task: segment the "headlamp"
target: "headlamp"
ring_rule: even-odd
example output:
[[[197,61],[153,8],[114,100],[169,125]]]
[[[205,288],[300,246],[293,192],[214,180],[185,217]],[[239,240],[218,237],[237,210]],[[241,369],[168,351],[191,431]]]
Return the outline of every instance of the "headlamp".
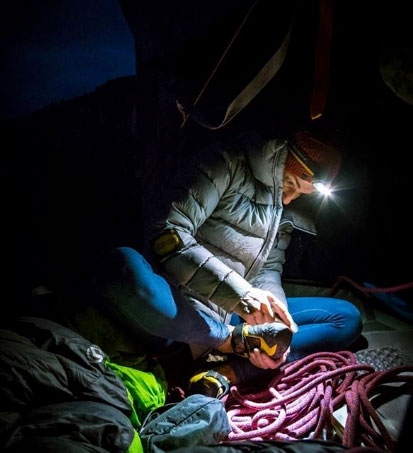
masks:
[[[332,191],[331,190],[323,181],[319,180],[314,180],[313,183],[312,183],[315,189],[322,194],[328,196],[330,195]]]
[[[303,167],[312,178],[312,183],[315,189],[320,193],[326,196],[330,195],[332,191],[330,187],[326,183],[327,178],[323,178],[322,170],[321,172],[319,165],[315,162],[301,150],[298,147],[292,140],[288,140],[288,144],[289,150],[295,158]]]

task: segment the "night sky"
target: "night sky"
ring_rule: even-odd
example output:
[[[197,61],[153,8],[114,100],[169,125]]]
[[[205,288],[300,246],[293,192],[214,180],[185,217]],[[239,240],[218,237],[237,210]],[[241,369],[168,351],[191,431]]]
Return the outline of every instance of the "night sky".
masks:
[[[96,87],[112,79],[135,73],[135,54],[133,37],[117,0],[40,0],[35,2],[31,0],[15,0],[3,9],[1,17],[1,42],[0,99],[0,120],[21,116],[35,111],[56,101],[65,100],[93,91]]]

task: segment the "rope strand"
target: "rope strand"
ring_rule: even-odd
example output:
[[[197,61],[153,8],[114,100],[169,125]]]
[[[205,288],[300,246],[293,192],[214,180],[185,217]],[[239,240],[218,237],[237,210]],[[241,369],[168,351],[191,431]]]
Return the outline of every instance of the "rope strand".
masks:
[[[403,382],[413,384],[413,366],[405,365],[378,372],[370,365],[357,363],[355,354],[346,350],[336,353],[316,353],[299,360],[283,365],[267,388],[254,394],[243,395],[236,386],[232,386],[225,404],[232,431],[227,437],[228,441],[253,439],[286,441],[305,439],[324,439],[326,434],[338,436],[335,430],[335,411],[345,406],[347,411],[347,415],[342,435],[342,444],[349,448],[361,446],[391,450],[395,444],[371,401],[373,396],[385,390],[384,383]]]

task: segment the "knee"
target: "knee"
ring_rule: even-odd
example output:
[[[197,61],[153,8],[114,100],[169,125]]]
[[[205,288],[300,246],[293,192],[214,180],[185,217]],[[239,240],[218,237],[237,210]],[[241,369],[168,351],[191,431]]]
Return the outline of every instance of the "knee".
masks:
[[[128,294],[133,295],[140,292],[145,292],[150,296],[154,290],[154,285],[153,280],[155,276],[149,264],[139,252],[130,247],[118,247],[110,250],[105,253],[98,262],[95,271],[97,277],[96,281],[100,290],[109,294],[123,295]]]
[[[343,318],[343,323],[348,331],[352,331],[355,336],[357,336],[361,334],[363,327],[363,323],[361,313],[357,306],[351,302],[346,300],[340,299],[333,299],[338,311]]]
[[[136,250],[130,247],[118,247],[109,251],[101,261],[99,279],[97,282],[100,292],[103,296],[103,302],[106,302],[110,307],[116,306],[117,310],[134,313],[156,313],[171,317],[176,316],[176,304],[170,286],[164,278],[153,271],[152,268],[143,255]]]

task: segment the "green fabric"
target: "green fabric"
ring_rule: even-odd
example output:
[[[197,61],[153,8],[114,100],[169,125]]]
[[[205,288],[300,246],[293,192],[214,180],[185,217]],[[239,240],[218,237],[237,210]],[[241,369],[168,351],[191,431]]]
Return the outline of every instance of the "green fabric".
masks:
[[[126,453],[144,453],[144,452],[141,440],[137,431],[134,431],[134,437],[131,444],[128,449]]]
[[[128,397],[131,402],[133,412],[130,418],[133,425],[137,430],[140,427],[143,421],[150,411],[164,405],[166,400],[167,390],[167,383],[163,369],[159,364],[155,364],[150,371],[143,371],[133,368],[116,364],[108,359],[107,364],[120,378],[125,385],[128,393]]]

